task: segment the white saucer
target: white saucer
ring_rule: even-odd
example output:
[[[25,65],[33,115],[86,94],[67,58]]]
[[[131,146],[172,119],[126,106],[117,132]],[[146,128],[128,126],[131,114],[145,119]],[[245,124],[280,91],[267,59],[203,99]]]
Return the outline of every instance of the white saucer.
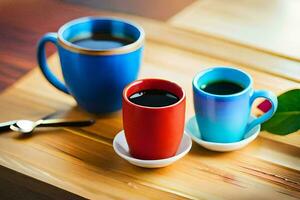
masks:
[[[132,164],[140,167],[151,168],[158,168],[167,166],[173,163],[178,160],[184,156],[190,151],[192,144],[192,140],[190,136],[184,132],[181,143],[177,152],[175,156],[169,158],[156,160],[144,160],[135,158],[130,155],[128,145],[125,136],[124,130],[121,130],[115,137],[113,143],[113,147],[115,151],[118,155]]]
[[[203,147],[210,150],[215,151],[223,152],[232,151],[240,149],[244,147],[254,140],[259,134],[260,130],[260,125],[258,125],[252,129],[252,130],[245,134],[245,135],[244,139],[238,142],[228,143],[223,143],[209,142],[201,139],[201,134],[198,127],[197,121],[195,116],[194,116],[188,120],[185,127],[185,131],[192,137],[193,141],[194,141]],[[250,121],[251,121],[256,118],[252,116],[251,117]]]

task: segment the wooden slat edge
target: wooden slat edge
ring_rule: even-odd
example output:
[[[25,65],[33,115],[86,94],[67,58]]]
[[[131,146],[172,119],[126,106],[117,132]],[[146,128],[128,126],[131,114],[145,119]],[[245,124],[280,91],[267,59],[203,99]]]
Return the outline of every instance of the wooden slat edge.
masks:
[[[206,56],[245,66],[245,67],[254,69],[288,79],[296,82],[300,82],[300,72],[299,68],[300,62],[294,60],[271,54],[267,52],[259,51],[245,46],[241,46],[236,44],[206,35],[190,31],[177,27],[172,26],[165,23],[159,22],[152,20],[135,17],[130,17],[129,19],[133,20],[142,25],[146,32],[146,37],[149,41],[153,41],[166,44],[170,46],[186,50],[192,52],[202,54]]]

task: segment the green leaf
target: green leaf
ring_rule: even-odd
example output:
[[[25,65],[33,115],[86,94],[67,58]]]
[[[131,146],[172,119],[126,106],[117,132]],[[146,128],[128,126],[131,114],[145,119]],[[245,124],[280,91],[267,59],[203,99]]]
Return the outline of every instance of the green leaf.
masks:
[[[300,89],[295,89],[286,92],[282,94],[278,97],[278,107],[276,112],[272,118],[266,122],[262,124],[262,130],[265,130],[271,133],[273,133],[279,135],[286,135],[295,132],[300,129]]]

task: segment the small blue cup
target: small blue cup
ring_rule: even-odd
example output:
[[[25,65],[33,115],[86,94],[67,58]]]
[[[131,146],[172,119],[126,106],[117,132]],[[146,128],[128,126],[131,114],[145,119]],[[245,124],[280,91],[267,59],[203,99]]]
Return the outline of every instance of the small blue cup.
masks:
[[[73,96],[79,105],[88,112],[98,114],[112,112],[120,109],[122,100],[122,91],[125,86],[137,78],[141,62],[144,39],[144,32],[142,28],[130,22],[124,20],[113,18],[91,17],[86,17],[74,20],[67,23],[60,28],[57,33],[48,33],[43,36],[38,44],[37,53],[37,57],[40,69],[48,81],[55,87],[65,93]],[[130,38],[133,42],[127,45],[116,48],[109,49],[100,47],[96,49],[85,48],[71,43],[78,38],[85,38],[90,36],[94,33],[112,34],[112,36],[119,37]],[[57,47],[60,59],[61,66],[65,84],[58,80],[50,70],[47,64],[45,52],[45,46],[49,41]]]
[[[226,67],[217,67],[208,69],[199,73],[194,77],[193,82],[194,106],[197,122],[201,133],[202,139],[211,142],[228,143],[241,141],[246,133],[256,126],[268,120],[273,115],[277,108],[277,97],[272,92],[264,90],[253,90],[252,86],[253,82],[251,76],[242,70]],[[199,87],[220,80],[233,82],[243,86],[244,90],[240,92],[228,95],[217,95],[206,92]],[[272,107],[268,112],[249,123],[249,120],[251,111],[251,107],[255,99],[260,97],[268,99],[271,103]]]

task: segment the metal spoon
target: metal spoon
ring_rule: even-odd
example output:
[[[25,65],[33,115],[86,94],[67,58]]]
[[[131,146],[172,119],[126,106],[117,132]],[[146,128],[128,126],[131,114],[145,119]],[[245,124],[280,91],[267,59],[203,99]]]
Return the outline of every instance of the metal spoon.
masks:
[[[6,131],[10,130],[10,127],[11,125],[16,123],[16,120],[11,120],[13,121],[1,122],[0,125],[0,132]]]
[[[48,119],[44,120],[39,120],[35,122],[34,121],[26,120],[17,120],[14,124],[10,125],[10,129],[14,131],[20,132],[26,134],[30,133],[37,127],[52,127],[71,126],[77,126],[75,127],[87,126],[92,125],[95,121],[90,119],[88,120],[83,120],[79,121],[60,119]]]

